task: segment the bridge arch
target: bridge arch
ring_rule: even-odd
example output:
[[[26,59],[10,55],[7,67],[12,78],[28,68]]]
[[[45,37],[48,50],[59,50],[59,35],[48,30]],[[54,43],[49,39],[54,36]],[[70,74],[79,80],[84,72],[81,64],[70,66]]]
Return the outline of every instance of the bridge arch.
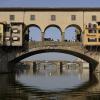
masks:
[[[31,39],[34,34],[32,33],[37,32],[39,39],[42,40],[42,34],[41,29],[38,25],[34,24],[30,24],[26,26],[24,30],[24,32],[25,36],[29,39],[25,39],[28,40],[30,39],[33,40]]]
[[[31,27],[36,27],[40,29],[41,30],[40,26],[36,24],[31,24],[27,25],[24,29],[24,34],[28,28]]]
[[[94,71],[96,67],[98,64],[98,62],[92,58],[88,56],[75,51],[70,50],[58,49],[39,49],[41,50],[32,51],[24,54],[18,57],[17,57],[9,62],[10,63],[15,63],[13,64],[17,63],[25,58],[26,58],[30,56],[43,53],[52,52],[56,52],[60,53],[69,54],[80,58],[84,60],[90,64],[91,65],[90,68],[91,66],[90,70],[93,71]]]
[[[81,41],[82,39],[82,35],[81,37],[82,33],[81,35],[82,31],[82,30],[80,26],[76,24],[72,24],[68,25],[65,29],[65,35],[64,33],[65,37],[64,35],[65,40],[72,41]],[[72,34],[72,35],[71,36],[71,34]]]
[[[50,27],[55,27],[59,29],[62,34],[62,30],[59,25],[53,24],[49,24],[51,25],[46,26],[44,30],[44,34],[46,30]]]
[[[75,24],[72,24],[68,25],[65,29],[70,27],[74,27],[80,30],[81,33],[82,31],[82,29],[79,25]]]
[[[58,25],[52,24],[50,25],[49,25],[45,28],[44,33],[44,39],[47,38],[49,38],[49,40],[54,41],[61,41],[62,31],[61,29]]]

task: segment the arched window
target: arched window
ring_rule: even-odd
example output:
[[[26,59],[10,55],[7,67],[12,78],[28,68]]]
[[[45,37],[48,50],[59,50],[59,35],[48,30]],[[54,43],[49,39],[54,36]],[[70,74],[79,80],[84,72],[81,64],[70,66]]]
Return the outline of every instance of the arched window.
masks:
[[[60,28],[59,28],[56,26],[55,26],[51,25],[53,26],[48,26],[45,30],[44,36],[44,40],[51,41],[61,41],[61,32]]]
[[[80,27],[78,27],[74,25],[69,25],[65,30],[65,37],[64,35],[65,41],[70,41],[68,42],[75,41],[73,42],[77,41],[81,41],[81,31]]]
[[[31,25],[27,26],[27,28],[25,32],[25,34],[29,35],[28,36],[28,40],[31,41],[41,41],[42,40],[41,37],[42,39],[41,33],[41,29],[36,25]]]

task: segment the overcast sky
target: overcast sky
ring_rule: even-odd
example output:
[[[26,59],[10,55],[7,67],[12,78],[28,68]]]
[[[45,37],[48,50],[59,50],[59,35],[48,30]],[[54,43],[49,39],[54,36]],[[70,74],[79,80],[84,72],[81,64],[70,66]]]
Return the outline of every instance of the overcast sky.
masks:
[[[0,0],[0,7],[100,7],[100,0]]]

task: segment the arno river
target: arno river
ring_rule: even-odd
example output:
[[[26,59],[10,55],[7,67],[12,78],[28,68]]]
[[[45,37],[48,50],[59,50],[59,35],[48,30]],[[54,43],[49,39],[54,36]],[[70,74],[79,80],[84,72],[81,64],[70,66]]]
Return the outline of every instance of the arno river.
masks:
[[[16,72],[12,74],[0,74],[0,100],[74,100],[100,100],[100,88],[99,77],[99,73],[95,75],[94,74],[90,76],[89,74],[89,70],[88,68],[84,68],[78,64],[65,62],[63,63],[63,67],[61,70],[59,63],[60,62],[56,62],[42,61],[43,62],[39,62],[36,64],[32,63],[34,62],[29,62],[19,63],[16,65],[14,65]]]

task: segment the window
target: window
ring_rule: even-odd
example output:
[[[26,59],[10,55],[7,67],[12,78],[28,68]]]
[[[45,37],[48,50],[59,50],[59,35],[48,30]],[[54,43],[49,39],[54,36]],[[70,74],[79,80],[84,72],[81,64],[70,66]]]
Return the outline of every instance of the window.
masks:
[[[98,30],[98,33],[100,33],[100,30]]]
[[[19,37],[15,36],[11,39],[14,41],[19,41],[21,39]]]
[[[0,42],[2,39],[2,33],[0,33]]]
[[[96,29],[93,29],[92,32],[95,33],[97,32]]]
[[[12,33],[16,33],[14,34],[20,33],[20,30],[17,28],[12,28]]]
[[[97,29],[95,28],[97,28],[97,25],[95,24],[93,24],[93,28]]]
[[[98,39],[99,41],[100,43],[100,38]]]
[[[88,33],[96,33],[97,32],[96,29],[90,29],[89,28]]]
[[[56,20],[56,16],[55,15],[51,15],[51,20],[54,21]]]
[[[71,15],[71,20],[74,20],[72,21],[76,20],[76,15]]]
[[[30,20],[35,20],[35,15],[30,15]]]
[[[96,15],[93,15],[92,17],[92,21],[96,21]]]
[[[97,22],[99,27],[100,23],[100,22]]]
[[[10,20],[13,21],[15,20],[15,15],[10,15]]]
[[[6,24],[5,27],[5,32],[9,32],[10,30],[10,24]]]
[[[92,33],[92,29],[90,29],[89,28],[88,33]]]
[[[7,41],[11,40],[10,39],[10,36],[6,36],[5,39]]]
[[[97,38],[88,38],[88,42],[97,42]]]

